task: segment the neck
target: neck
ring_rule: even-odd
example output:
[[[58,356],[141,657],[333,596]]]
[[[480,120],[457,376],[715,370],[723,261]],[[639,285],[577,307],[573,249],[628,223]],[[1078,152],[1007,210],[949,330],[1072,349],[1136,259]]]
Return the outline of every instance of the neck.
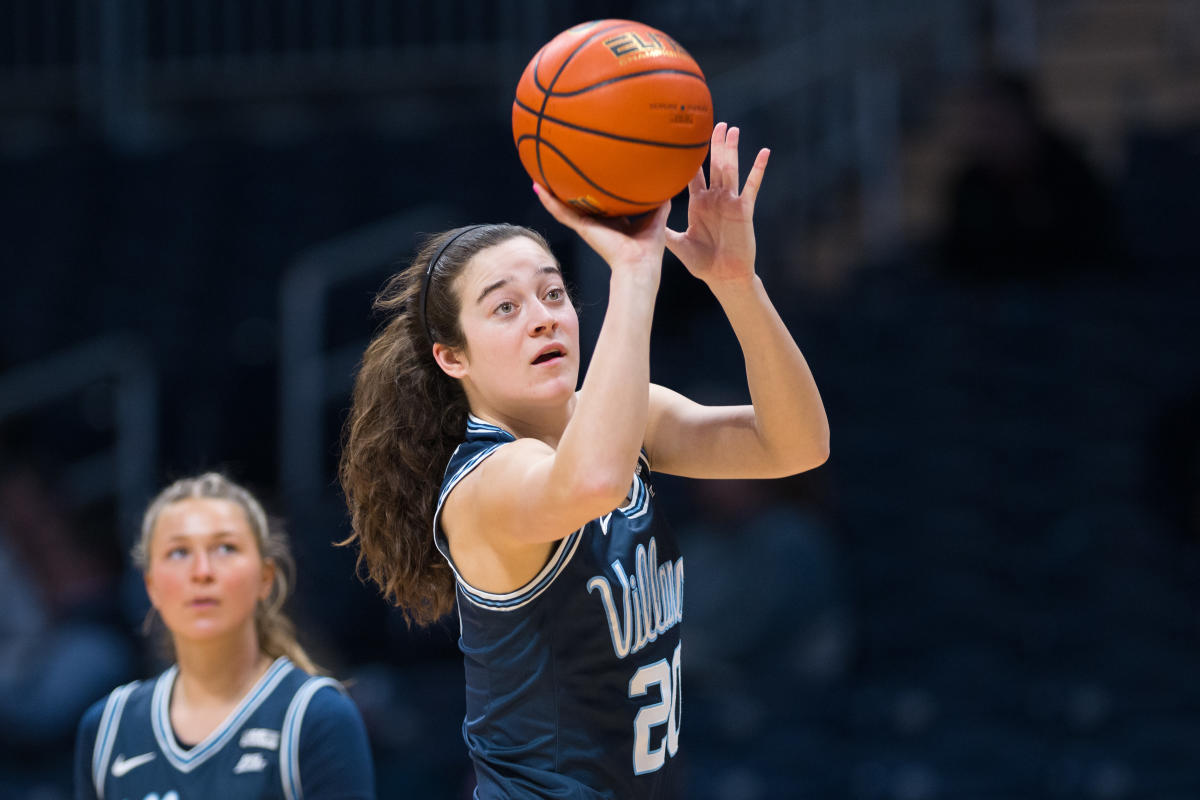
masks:
[[[265,672],[273,660],[259,649],[256,632],[252,625],[247,632],[234,633],[228,640],[196,642],[175,639],[176,658],[179,669],[175,692],[191,702],[199,701],[228,702],[239,700]]]
[[[508,413],[495,409],[480,409],[472,408],[472,414],[485,421],[503,428],[519,438],[533,438],[544,442],[553,448],[556,448],[576,406],[576,397],[573,393],[567,403],[556,407],[539,407],[531,412],[524,410],[520,413]]]

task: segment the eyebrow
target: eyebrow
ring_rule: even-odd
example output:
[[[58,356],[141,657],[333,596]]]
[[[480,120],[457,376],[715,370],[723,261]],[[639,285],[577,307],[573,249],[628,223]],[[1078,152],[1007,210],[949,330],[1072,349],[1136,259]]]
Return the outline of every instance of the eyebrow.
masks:
[[[482,302],[489,293],[504,286],[509,282],[510,278],[503,278],[483,288],[476,301],[478,303]],[[556,266],[545,266],[539,269],[537,274],[558,274],[561,278],[561,270]]]
[[[184,534],[178,533],[168,534],[165,539],[166,543],[188,542],[205,539],[237,538],[237,534],[233,530],[220,529],[212,532],[195,534]]]

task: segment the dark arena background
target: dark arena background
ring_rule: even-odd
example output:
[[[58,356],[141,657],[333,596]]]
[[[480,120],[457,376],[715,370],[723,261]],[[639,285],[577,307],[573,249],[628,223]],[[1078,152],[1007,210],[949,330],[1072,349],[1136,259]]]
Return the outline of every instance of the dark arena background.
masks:
[[[169,479],[216,467],[258,491],[291,531],[301,576],[292,611],[315,658],[348,685],[369,726],[380,797],[468,798],[471,772],[460,733],[464,697],[455,623],[414,631],[354,574],[353,552],[332,545],[349,531],[334,471],[355,363],[374,328],[369,299],[424,233],[474,221],[516,221],[546,232],[579,296],[585,339],[594,339],[604,305],[605,269],[543,211],[516,156],[508,124],[513,92],[524,63],[555,33],[587,18],[630,17],[667,31],[693,53],[709,79],[716,118],[741,125],[744,165],[760,145],[774,149],[758,204],[759,270],[810,362],[829,410],[833,456],[824,467],[789,481],[658,484],[688,561],[682,767],[691,799],[1200,798],[1200,4],[1191,0],[781,0],[583,2],[516,0],[0,0],[0,700],[0,797],[70,798],[72,739],[81,712],[115,685],[163,668],[140,629],[148,601],[127,556],[143,505]],[[745,401],[737,344],[709,294],[669,258],[658,303],[651,378],[707,402]]]

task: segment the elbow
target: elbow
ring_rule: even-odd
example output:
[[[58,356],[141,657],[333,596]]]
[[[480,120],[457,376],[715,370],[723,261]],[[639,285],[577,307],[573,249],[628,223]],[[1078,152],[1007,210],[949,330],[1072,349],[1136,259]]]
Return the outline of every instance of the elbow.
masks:
[[[814,446],[814,457],[817,459],[810,469],[820,466],[827,462],[830,456],[830,431],[828,425],[825,425],[821,433]]]
[[[594,469],[580,477],[576,485],[575,497],[580,505],[593,511],[595,516],[600,516],[622,505],[629,494],[633,478],[633,469]]]
[[[814,453],[814,459],[811,465],[807,469],[814,469],[826,463],[830,456],[830,447],[827,435],[819,447]]]
[[[606,457],[604,453],[589,452],[582,458],[563,458],[564,453],[560,451],[546,480],[547,502],[573,517],[595,519],[621,506],[628,495],[633,481],[637,463],[636,452],[628,458]]]
[[[809,471],[821,466],[828,461],[830,454],[830,446],[828,429],[826,429],[821,436],[803,446],[793,448],[788,458],[781,460],[779,477],[784,477]]]
[[[823,465],[827,462],[830,456],[830,438],[828,426],[823,431],[819,439],[814,443],[811,455],[811,462],[807,469],[811,470]]]
[[[613,473],[605,475],[593,475],[582,481],[577,490],[576,495],[580,503],[590,509],[594,509],[597,517],[620,506],[628,495],[632,480],[631,475],[620,475]]]

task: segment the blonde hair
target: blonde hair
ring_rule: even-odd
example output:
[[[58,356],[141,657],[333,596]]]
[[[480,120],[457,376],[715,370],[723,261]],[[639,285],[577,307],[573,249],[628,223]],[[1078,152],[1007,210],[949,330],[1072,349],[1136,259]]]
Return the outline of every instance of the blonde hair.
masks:
[[[314,674],[321,672],[297,641],[294,625],[283,609],[292,588],[295,570],[286,534],[279,526],[272,526],[261,504],[249,491],[219,473],[209,472],[198,476],[180,479],[163,489],[148,506],[143,516],[140,536],[131,553],[133,561],[144,573],[149,569],[149,549],[155,526],[163,510],[171,504],[188,499],[212,499],[233,502],[243,510],[263,561],[271,561],[276,568],[269,596],[256,606],[255,624],[260,650],[273,658],[286,656],[301,669]],[[173,641],[167,636],[167,643],[173,657]]]

